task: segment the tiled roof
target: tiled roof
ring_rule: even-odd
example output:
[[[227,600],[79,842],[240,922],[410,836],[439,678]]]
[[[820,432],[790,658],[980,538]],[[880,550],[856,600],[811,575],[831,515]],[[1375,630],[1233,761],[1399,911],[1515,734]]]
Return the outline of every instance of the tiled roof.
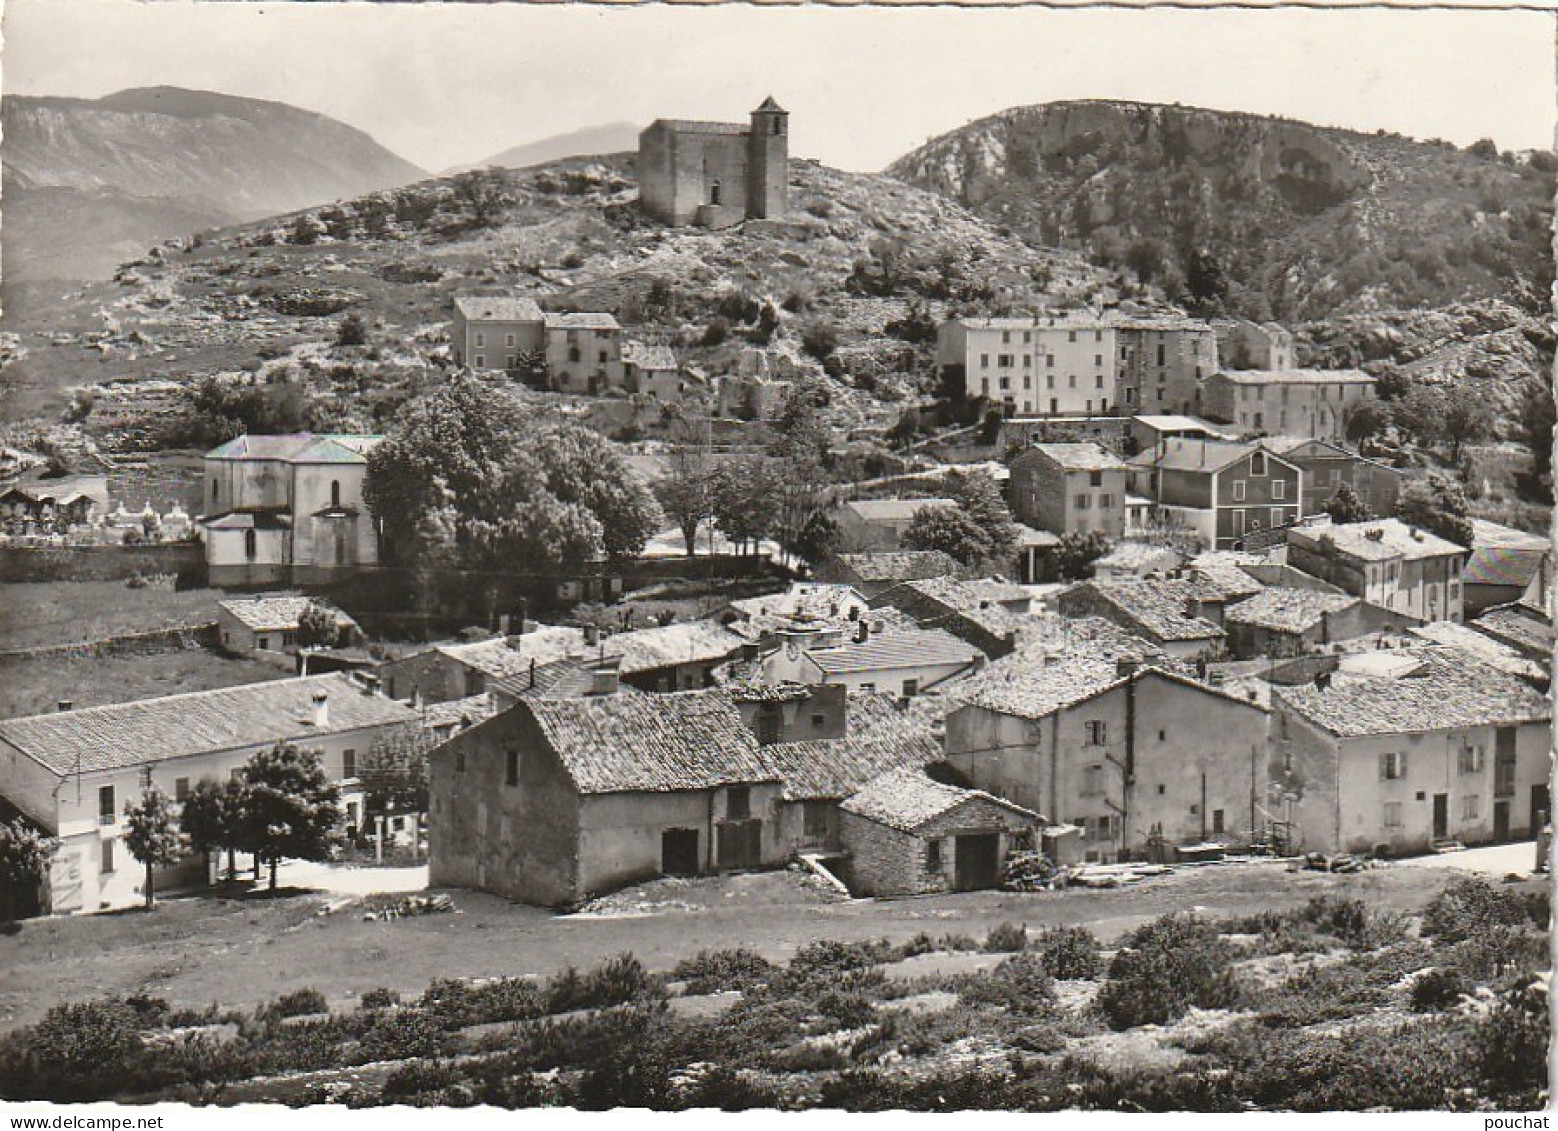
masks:
[[[873,598],[873,604],[891,605],[901,596],[913,593],[944,608],[949,616],[956,615],[997,636],[1003,637],[1018,630],[1025,619],[1025,614],[1012,612],[1006,606],[1007,602],[1028,604],[1032,596],[1021,587],[987,579],[961,580],[950,576],[905,582]],[[921,615],[918,623],[924,627],[933,627],[941,621]]]
[[[770,94],[764,100],[754,112],[773,112],[786,113],[783,109]]]
[[[695,790],[738,784],[779,780],[761,758],[755,737],[723,688],[667,694],[585,698],[523,700],[515,709],[531,712],[578,790],[585,794]]]
[[[775,744],[760,747],[760,755],[784,784],[783,797],[788,800],[842,799],[878,775],[899,767],[921,767],[942,758],[942,742],[932,731],[932,717],[914,703],[901,709],[892,695],[878,692],[853,695],[848,699],[847,730],[845,737]]]
[[[1129,463],[1135,467],[1209,472],[1221,470],[1262,447],[1257,443],[1238,443],[1218,440],[1169,438],[1161,449],[1149,448],[1130,459]]]
[[[506,639],[502,637],[467,643],[434,645],[436,650],[446,656],[495,678],[528,672],[533,661],[542,664],[555,660],[584,654],[586,650],[583,631],[574,627],[541,625],[533,631]]]
[[[1163,432],[1184,430],[1215,435],[1222,435],[1224,431],[1216,426],[1193,416],[1174,414],[1140,414],[1131,418],[1132,422],[1137,422],[1156,431]]]
[[[544,662],[536,661],[533,667],[521,672],[500,677],[491,684],[493,690],[498,691],[517,699],[529,696],[544,697],[568,697],[588,694],[595,686],[595,675],[582,661],[571,659],[555,659]]]
[[[946,498],[890,498],[853,500],[843,503],[842,507],[853,512],[865,522],[886,522],[910,520],[924,507],[955,506],[954,500]]]
[[[1188,610],[1189,606],[1202,600],[1202,595],[1194,581],[1150,578],[1084,582],[1078,589],[1088,590],[1114,607],[1152,636],[1162,641],[1190,641],[1220,638],[1225,634],[1216,624]]]
[[[1539,571],[1543,562],[1551,552],[1550,539],[1484,520],[1472,519],[1473,543],[1470,556],[1462,572],[1465,583],[1525,588]]]
[[[1287,369],[1283,370],[1224,370],[1217,375],[1239,385],[1282,385],[1347,383],[1352,384],[1374,384],[1376,379],[1360,370],[1354,369]]]
[[[1264,584],[1243,569],[1241,563],[1257,563],[1265,560],[1226,551],[1214,551],[1198,555],[1188,563],[1190,575],[1203,599],[1211,601],[1229,601],[1260,592]]]
[[[661,344],[653,344],[634,341],[624,344],[622,351],[622,359],[624,363],[631,363],[645,370],[676,370],[678,366],[677,358],[671,347]]]
[[[1312,685],[1277,689],[1275,697],[1320,727],[1340,737],[1422,732],[1551,720],[1551,709],[1547,698],[1521,680],[1471,659],[1466,652],[1427,646],[1413,653],[1421,661],[1414,674],[1385,678],[1339,675],[1323,690]]]
[[[1027,458],[1032,454],[1039,453],[1067,471],[1083,471],[1126,470],[1128,465],[1115,455],[1094,442],[1076,442],[1072,443],[1035,443],[1013,462],[1014,466],[1032,461]]]
[[[1235,622],[1283,632],[1301,633],[1320,624],[1325,615],[1336,613],[1360,603],[1359,598],[1345,594],[1330,594],[1302,588],[1272,587],[1226,608],[1224,622]]]
[[[1556,638],[1553,627],[1544,611],[1521,602],[1487,609],[1470,622],[1471,627],[1494,639],[1507,644],[1535,658],[1550,659]]]
[[[897,670],[914,667],[953,664],[973,664],[979,655],[977,649],[941,629],[901,631],[872,637],[863,642],[851,642],[840,646],[809,650],[805,656],[826,675]]]
[[[1037,814],[982,791],[965,789],[933,781],[920,769],[905,767],[892,770],[875,778],[841,804],[842,810],[901,831],[911,832],[969,800],[982,799],[1012,811],[1039,820]]]
[[[252,631],[283,631],[297,628],[300,615],[314,599],[304,596],[264,594],[253,597],[239,598],[217,602],[219,607],[228,612]],[[332,610],[336,615],[337,626],[354,626],[356,622],[344,612]]]
[[[296,433],[277,435],[241,435],[207,452],[205,459],[283,461],[291,463],[325,463],[360,464],[364,461],[366,453],[381,440],[383,436],[369,435]]]
[[[858,607],[866,603],[863,596],[850,585],[818,582],[794,582],[786,591],[730,601],[730,607],[744,618],[766,617],[785,621],[826,623],[848,618],[844,610],[852,604]]]
[[[685,622],[615,634],[604,639],[602,651],[606,657],[620,657],[622,674],[633,674],[686,663],[722,660],[747,642],[717,622],[702,620]]]
[[[1467,553],[1464,548],[1428,532],[1411,526],[1396,518],[1383,518],[1354,523],[1325,525],[1308,528],[1295,528],[1289,532],[1289,539],[1300,544],[1316,543],[1328,538],[1339,553],[1367,561],[1383,561],[1399,557],[1408,560]]]
[[[229,511],[214,517],[200,519],[201,525],[213,530],[284,530],[292,528],[292,521],[289,511],[268,508]]]
[[[614,316],[608,313],[592,312],[550,312],[545,315],[545,322],[548,329],[566,329],[617,330],[621,328]]]
[[[1436,621],[1410,627],[1408,632],[1428,642],[1462,650],[1503,672],[1537,682],[1545,681],[1549,676],[1547,666],[1527,657],[1516,649],[1477,630],[1474,626],[1451,621]]]
[[[1164,656],[1160,649],[1099,617],[1037,617],[1031,630],[1022,637],[1017,650],[961,681],[953,696],[960,702],[1019,717],[1040,718],[1081,699],[1090,697],[1120,679],[1118,661],[1157,662]]]
[[[423,729],[436,729],[453,726],[471,726],[493,714],[494,706],[490,694],[484,693],[462,699],[426,705],[421,708],[420,721]]]
[[[1102,573],[1118,572],[1127,573],[1145,572],[1150,569],[1172,568],[1182,560],[1179,554],[1171,548],[1151,543],[1122,541],[1115,544],[1108,552],[1094,562],[1095,570]]]
[[[959,574],[962,567],[945,552],[938,550],[905,550],[870,553],[841,554],[838,559],[865,583],[918,580]]]
[[[534,299],[508,296],[483,296],[460,296],[455,299],[455,307],[468,321],[523,322],[541,322],[544,314]]]
[[[0,737],[56,774],[127,768],[176,758],[252,745],[291,741],[303,744],[320,735],[397,723],[414,723],[418,715],[405,705],[364,689],[343,672],[278,680],[0,721]],[[328,694],[328,726],[314,726],[314,695]]]
[[[1052,532],[1034,528],[1020,522],[1013,521],[1012,525],[1015,531],[1014,545],[1020,549],[1035,547],[1046,548],[1058,546],[1060,542],[1060,537]]]

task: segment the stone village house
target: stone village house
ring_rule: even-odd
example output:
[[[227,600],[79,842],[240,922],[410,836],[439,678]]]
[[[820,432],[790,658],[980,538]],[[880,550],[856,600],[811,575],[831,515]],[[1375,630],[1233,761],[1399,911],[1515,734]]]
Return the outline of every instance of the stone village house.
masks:
[[[320,752],[328,777],[342,784],[347,825],[357,825],[362,817],[362,794],[355,789],[358,761],[378,740],[417,722],[416,713],[340,673],[278,680],[0,721],[0,796],[29,821],[61,842],[49,876],[50,910],[59,913],[134,902],[145,874],[124,846],[125,806],[139,798],[149,780],[175,800],[204,778],[226,779],[254,754],[283,741]],[[181,868],[179,878],[194,878]]]

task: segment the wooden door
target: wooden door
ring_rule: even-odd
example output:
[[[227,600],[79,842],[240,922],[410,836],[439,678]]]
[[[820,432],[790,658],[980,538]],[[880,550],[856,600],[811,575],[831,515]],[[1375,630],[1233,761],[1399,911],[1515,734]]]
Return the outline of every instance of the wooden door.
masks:
[[[1434,794],[1433,803],[1433,831],[1432,835],[1435,840],[1441,840],[1448,837],[1448,794]]]
[[[957,890],[963,891],[987,889],[996,886],[999,875],[999,837],[997,833],[960,835],[955,837],[955,870],[954,885]]]
[[[699,835],[698,829],[666,829],[662,834],[662,872],[667,875],[696,875],[700,870]]]

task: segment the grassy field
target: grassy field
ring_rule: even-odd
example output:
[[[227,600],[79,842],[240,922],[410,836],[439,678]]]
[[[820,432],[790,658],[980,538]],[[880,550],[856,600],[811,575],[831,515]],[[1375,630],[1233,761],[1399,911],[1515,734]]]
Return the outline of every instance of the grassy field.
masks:
[[[99,658],[54,656],[32,659],[0,659],[0,719],[53,711],[60,700],[70,700],[76,708],[87,707],[282,678],[292,674],[289,670],[261,661],[228,656],[212,650],[197,648],[142,655],[125,655]]]
[[[171,627],[208,623],[216,619],[216,602],[225,595],[214,589],[175,591],[171,581],[133,589],[120,580],[95,582],[51,582],[7,584],[0,588],[0,651],[68,644]]]
[[[315,987],[336,1007],[350,1006],[365,991],[382,986],[415,996],[437,977],[547,976],[567,966],[587,967],[629,950],[651,970],[667,970],[702,949],[745,946],[773,960],[787,960],[804,944],[818,939],[903,941],[920,933],[964,933],[980,938],[1002,921],[1026,923],[1034,930],[1051,925],[1087,925],[1107,943],[1158,915],[1193,909],[1216,915],[1240,915],[1296,906],[1321,893],[1362,899],[1375,909],[1418,910],[1450,880],[1438,869],[1388,868],[1347,875],[1287,871],[1281,864],[1245,864],[1186,869],[1131,888],[1028,894],[964,893],[894,901],[834,901],[787,872],[658,883],[607,902],[614,914],[562,916],[475,892],[452,892],[459,914],[364,923],[359,902],[335,900],[333,913],[319,914],[332,901],[314,893],[276,899],[223,899],[205,895],[165,900],[154,910],[22,922],[0,945],[0,1030],[30,1024],[60,1001],[142,992],[164,998],[176,1007],[251,1007],[292,989]]]

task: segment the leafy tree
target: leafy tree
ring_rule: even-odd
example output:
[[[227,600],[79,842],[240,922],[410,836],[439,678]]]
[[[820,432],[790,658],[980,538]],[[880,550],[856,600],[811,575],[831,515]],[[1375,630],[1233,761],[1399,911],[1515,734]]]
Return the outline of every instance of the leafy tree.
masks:
[[[509,570],[518,562],[542,569],[574,566],[602,552],[612,555],[637,553],[659,526],[661,515],[653,496],[610,441],[579,424],[535,418],[506,387],[488,385],[472,374],[461,373],[433,392],[405,405],[388,437],[371,452],[363,497],[383,524],[390,556],[418,567],[451,563],[467,569]]]
[[[1426,480],[1415,480],[1404,485],[1397,499],[1395,514],[1400,520],[1467,548],[1472,544],[1473,534],[1464,491],[1461,485],[1441,475],[1431,473]]]
[[[1347,439],[1360,447],[1368,441],[1384,433],[1389,426],[1391,418],[1390,410],[1380,401],[1371,399],[1357,402],[1347,411],[1344,421],[1345,434]]]
[[[154,907],[154,868],[174,864],[184,855],[185,841],[179,829],[173,802],[156,785],[150,785],[143,793],[139,802],[126,807],[127,830],[124,838],[128,852],[145,867],[145,904],[148,909]]]
[[[301,246],[307,246],[315,244],[323,230],[323,226],[310,215],[304,212],[295,218],[289,231],[288,239],[291,244]]]
[[[693,448],[681,447],[671,454],[669,473],[657,485],[657,496],[664,514],[675,523],[682,534],[688,556],[695,555],[697,532],[713,513],[712,472],[701,452]]]
[[[1341,524],[1361,522],[1373,517],[1372,512],[1349,484],[1342,483],[1323,508],[1331,517],[1334,522]]]
[[[1073,531],[1061,536],[1055,552],[1056,567],[1060,577],[1066,580],[1086,580],[1094,575],[1094,563],[1109,552],[1112,547],[1107,537],[1100,531]]]
[[[494,168],[468,170],[455,177],[451,185],[455,199],[469,210],[476,225],[480,227],[488,226],[496,219],[499,212],[510,200],[506,179],[501,170]]]
[[[986,533],[973,516],[960,507],[943,504],[923,506],[917,511],[902,535],[901,542],[904,548],[912,550],[940,550],[965,565],[971,565],[986,558],[989,545]]]
[[[194,851],[205,853],[227,850],[229,878],[235,873],[234,853],[240,839],[236,830],[237,797],[238,789],[236,782],[220,783],[213,778],[204,778],[195,785],[186,796],[179,809],[179,830]]]
[[[1531,477],[1551,493],[1552,460],[1555,420],[1555,403],[1551,386],[1545,381],[1533,381],[1521,406],[1519,422],[1523,441],[1532,453]]]
[[[821,362],[835,353],[838,343],[838,331],[830,321],[819,319],[811,322],[803,329],[801,337],[803,350]]]
[[[340,634],[337,611],[317,601],[310,601],[299,614],[298,631],[298,641],[304,647],[313,646],[332,647],[337,643]]]
[[[779,524],[779,486],[772,461],[758,457],[746,457],[723,464],[715,470],[711,481],[712,512],[721,531],[741,548],[755,547],[756,543],[777,533]]]
[[[1452,460],[1460,461],[1464,446],[1479,443],[1487,439],[1492,430],[1493,417],[1488,398],[1476,389],[1462,385],[1455,385],[1446,390],[1444,398],[1444,427]]]
[[[38,831],[21,819],[17,818],[9,822],[0,823],[0,921],[9,921],[38,913],[40,888],[47,875],[50,862],[58,847],[58,841]]]
[[[800,530],[793,548],[794,552],[810,562],[818,562],[830,556],[837,547],[840,535],[838,524],[830,514],[818,509],[806,522]]]
[[[972,518],[984,533],[987,545],[984,557],[992,559],[1004,558],[1010,554],[1016,539],[1016,528],[999,485],[991,475],[981,469],[965,472],[955,472],[948,476],[949,495],[967,515]]]
[[[1419,384],[1412,387],[1405,395],[1394,402],[1393,416],[1397,427],[1425,447],[1446,448],[1451,459],[1459,461],[1464,445],[1480,442],[1491,430],[1492,416],[1486,397],[1467,386],[1440,387]]]
[[[342,820],[339,787],[327,777],[317,751],[305,750],[284,742],[252,756],[240,772],[242,788],[236,814],[243,847],[254,853],[257,862],[269,867],[269,890],[276,891],[278,865],[282,859],[328,860]]]
[[[359,764],[358,776],[365,794],[365,812],[370,815],[386,813],[426,812],[428,808],[427,758],[433,743],[421,726],[406,726],[393,730],[377,739],[365,753]]]
[[[362,317],[354,312],[346,315],[337,326],[336,345],[344,347],[364,346],[367,341],[367,330],[366,325]]]
[[[1193,302],[1204,308],[1212,308],[1220,303],[1227,291],[1227,284],[1221,264],[1211,252],[1204,248],[1198,248],[1190,254],[1186,267],[1186,284],[1189,295]]]

